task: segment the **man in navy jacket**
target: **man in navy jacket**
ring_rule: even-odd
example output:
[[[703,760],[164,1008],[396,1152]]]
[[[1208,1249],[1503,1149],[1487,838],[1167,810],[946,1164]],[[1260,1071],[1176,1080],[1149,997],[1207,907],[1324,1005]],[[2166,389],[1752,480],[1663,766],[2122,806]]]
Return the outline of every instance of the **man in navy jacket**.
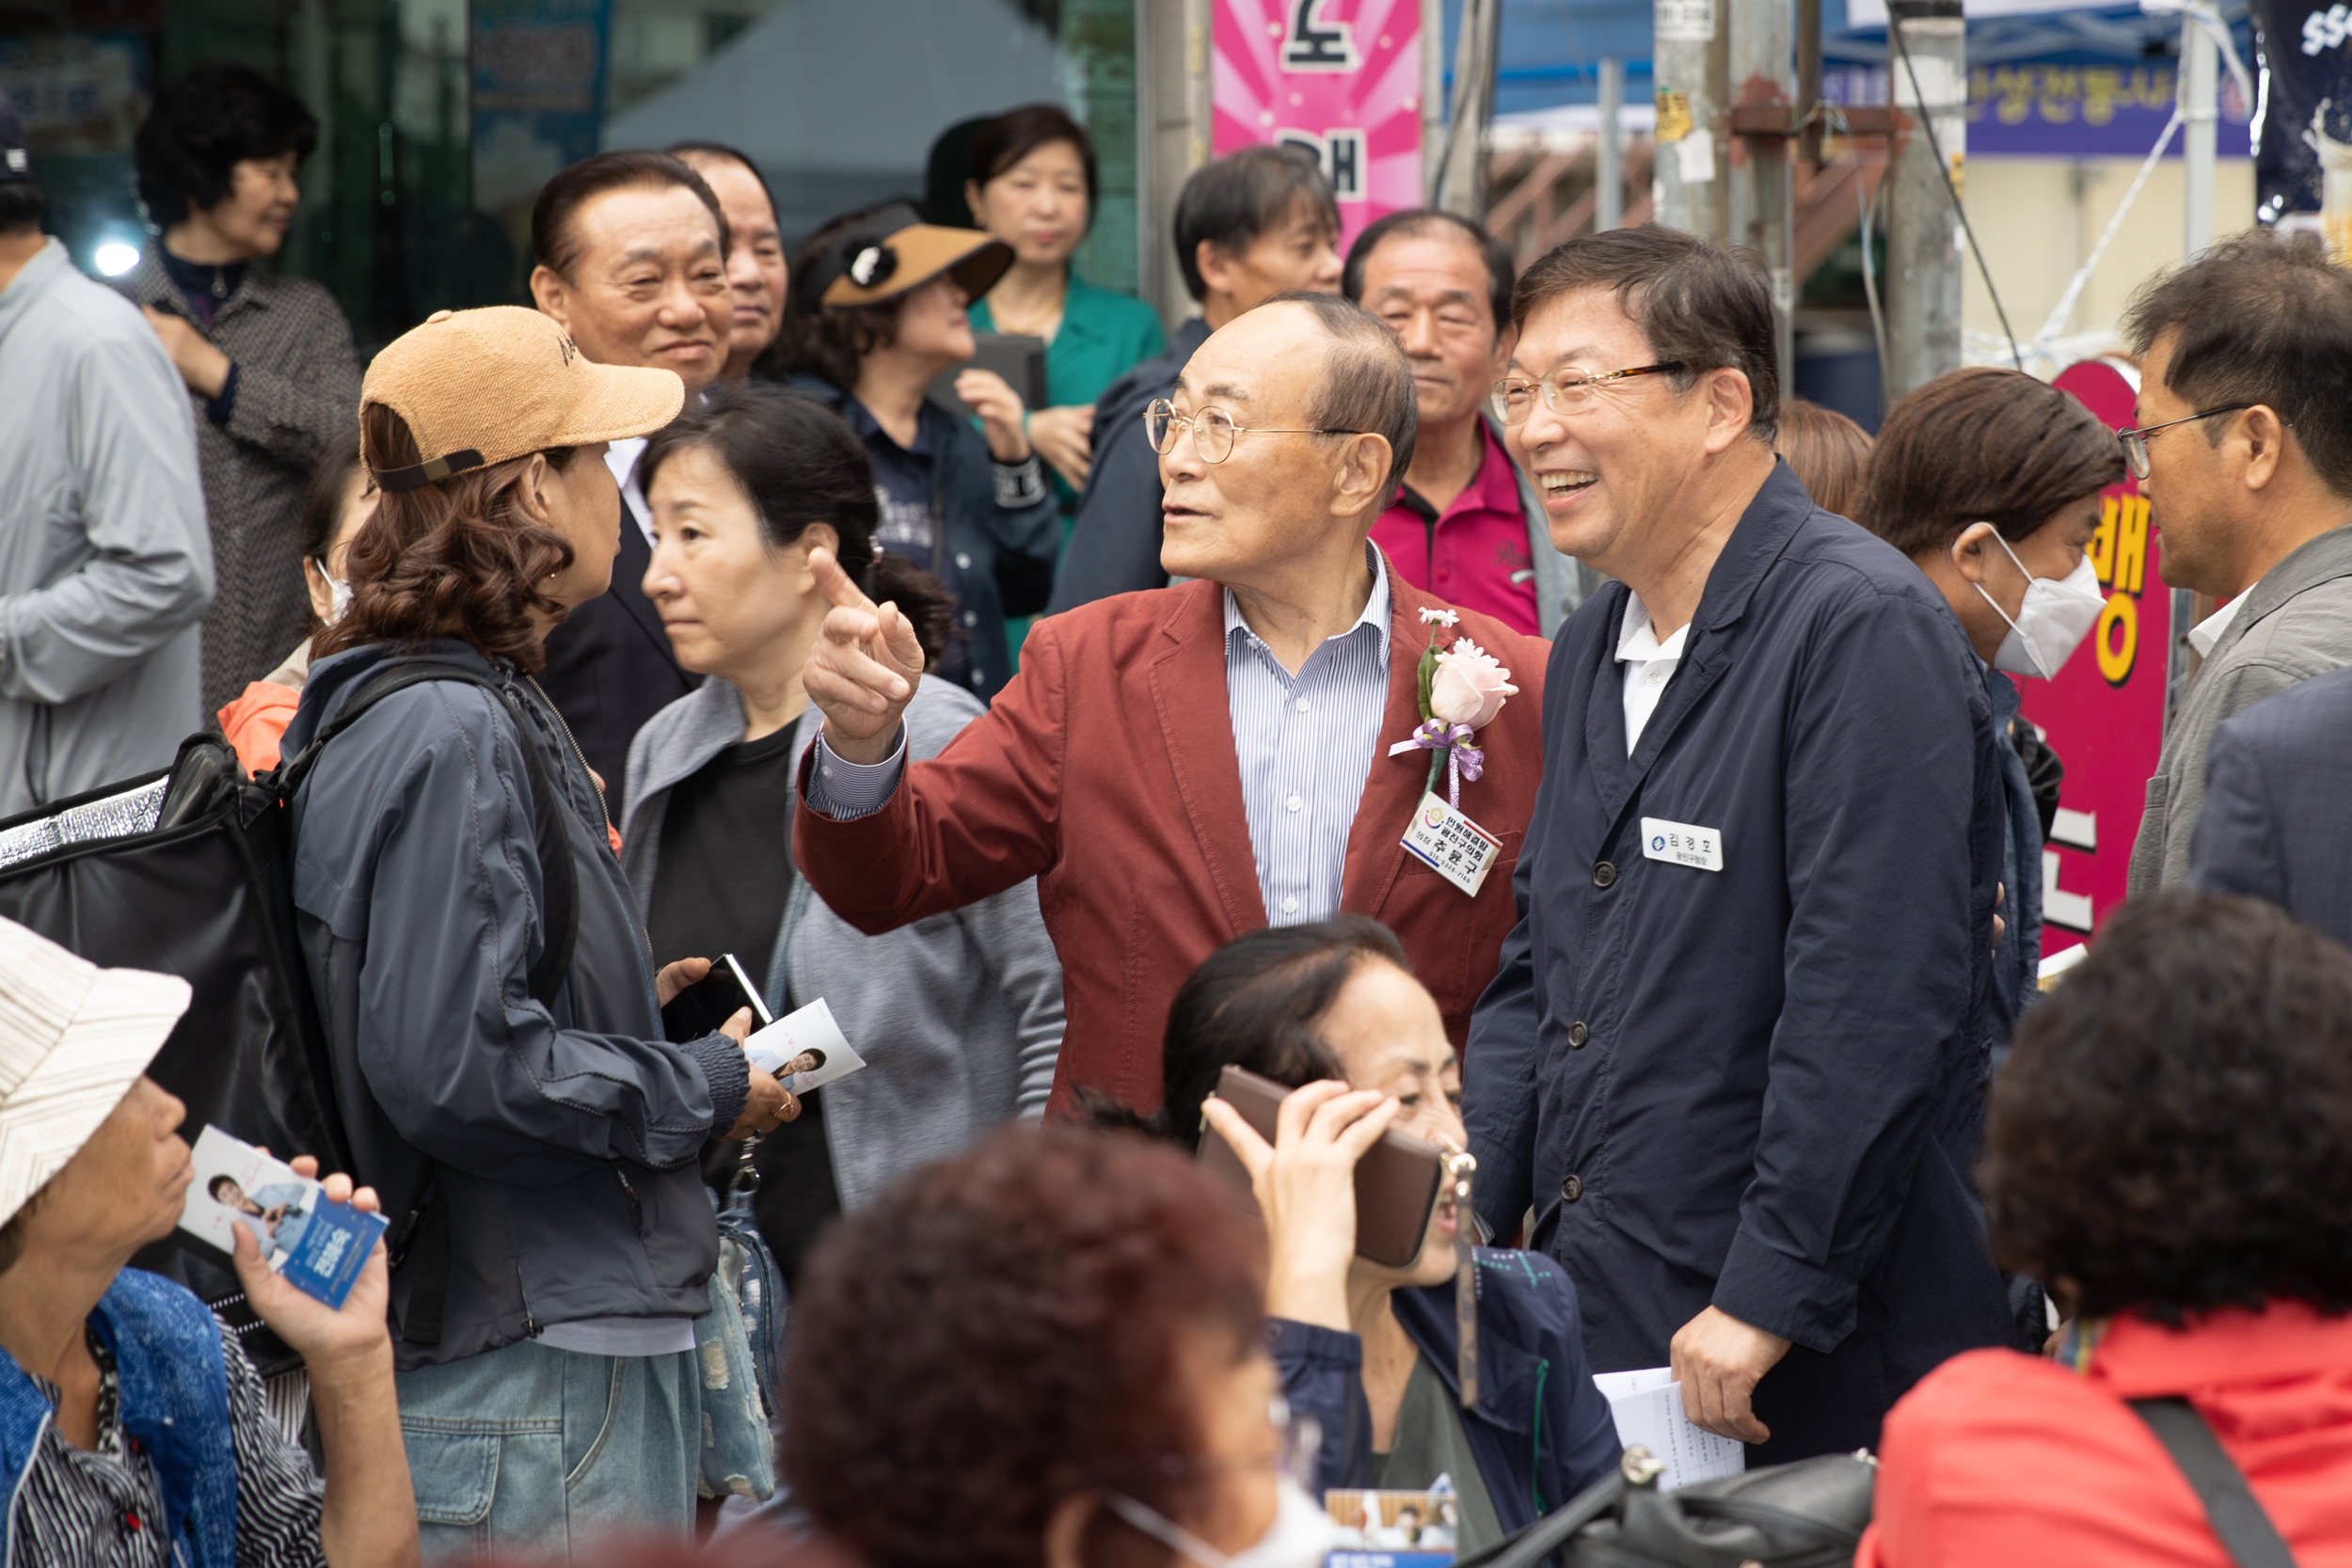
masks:
[[[1596,1371],[1673,1365],[1693,1420],[1757,1445],[1756,1464],[1874,1445],[1883,1413],[1914,1381],[1953,1353],[2013,1338],[1971,1185],[1989,1044],[2000,771],[1983,681],[1949,609],[1899,552],[1816,505],[1771,450],[1778,396],[1770,297],[1763,277],[1696,238],[1649,227],[1570,241],[1522,277],[1513,309],[1519,341],[1497,398],[1513,453],[1537,483],[1556,545],[1614,579],[1569,619],[1547,668],[1546,773],[1514,881],[1521,916],[1471,1026],[1464,1081],[1483,1220],[1505,1236],[1534,1208],[1532,1245],[1561,1260],[1575,1282]]]

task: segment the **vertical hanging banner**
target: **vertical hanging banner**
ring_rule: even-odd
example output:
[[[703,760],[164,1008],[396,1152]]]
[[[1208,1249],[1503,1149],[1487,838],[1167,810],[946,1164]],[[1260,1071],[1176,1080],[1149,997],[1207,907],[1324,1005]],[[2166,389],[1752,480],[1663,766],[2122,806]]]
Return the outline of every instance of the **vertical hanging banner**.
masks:
[[[2059,807],[2043,853],[2043,958],[2080,944],[2125,898],[2129,858],[2162,744],[2172,634],[2169,594],[2162,582],[2149,503],[2129,475],[2104,493],[2101,522],[2089,552],[2106,603],[2088,641],[2050,682],[2023,678],[2021,712],[2042,732],[2065,767]],[[2076,363],[2055,380],[2113,430],[2131,425],[2137,372],[2112,360]]]
[[[1341,252],[1364,227],[1389,212],[1421,205],[1421,0],[1215,0],[1212,155],[1221,157],[1252,144],[1294,144],[1315,154],[1334,186],[1342,217]]]
[[[555,171],[597,150],[608,70],[612,0],[475,0],[471,7],[471,97],[475,204],[493,213],[529,203]]]

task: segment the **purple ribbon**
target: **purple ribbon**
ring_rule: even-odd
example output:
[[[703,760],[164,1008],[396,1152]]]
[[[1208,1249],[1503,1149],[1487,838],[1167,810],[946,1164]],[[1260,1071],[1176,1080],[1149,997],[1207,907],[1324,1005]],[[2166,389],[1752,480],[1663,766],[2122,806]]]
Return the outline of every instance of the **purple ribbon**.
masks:
[[[1483,750],[1470,743],[1475,731],[1469,724],[1447,724],[1443,720],[1430,719],[1417,728],[1408,746],[1444,752],[1448,776],[1450,807],[1459,811],[1459,784],[1466,776],[1470,782],[1478,782],[1483,775]],[[1431,784],[1434,788],[1438,759],[1433,756]]]

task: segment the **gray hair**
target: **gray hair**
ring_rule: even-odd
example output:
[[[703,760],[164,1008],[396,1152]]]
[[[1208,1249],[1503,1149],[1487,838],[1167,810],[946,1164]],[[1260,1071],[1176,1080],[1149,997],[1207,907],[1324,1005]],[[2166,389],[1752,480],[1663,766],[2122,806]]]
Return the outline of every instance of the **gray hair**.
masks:
[[[1416,441],[1417,413],[1410,366],[1395,335],[1379,319],[1343,295],[1309,291],[1291,291],[1272,296],[1261,305],[1295,305],[1308,309],[1331,341],[1307,415],[1312,425],[1326,431],[1378,435],[1388,441],[1393,459],[1387,480],[1391,495],[1409,467]]]

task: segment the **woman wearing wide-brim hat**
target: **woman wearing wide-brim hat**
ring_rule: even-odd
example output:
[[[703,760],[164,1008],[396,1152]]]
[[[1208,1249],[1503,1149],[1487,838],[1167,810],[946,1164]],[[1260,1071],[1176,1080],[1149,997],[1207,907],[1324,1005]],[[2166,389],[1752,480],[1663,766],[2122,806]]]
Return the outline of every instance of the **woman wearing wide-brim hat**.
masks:
[[[401,1237],[390,1283],[401,1407],[428,1554],[543,1545],[612,1528],[691,1534],[710,1437],[745,1428],[747,1389],[706,1389],[701,1369],[719,1236],[696,1163],[707,1142],[770,1130],[793,1107],[776,1081],[747,1062],[745,1009],[721,1033],[679,1044],[664,1040],[658,1006],[708,969],[700,958],[657,972],[607,836],[600,786],[534,681],[548,630],[609,586],[623,515],[605,445],[661,428],[682,408],[685,388],[672,371],[592,364],[550,317],[516,307],[437,313],[375,356],[360,394],[362,458],[381,499],[345,554],[351,601],[321,641],[281,752],[294,761],[381,674],[427,659],[451,673],[384,695],[320,747],[292,794],[294,899],[356,1169],[381,1189]],[[753,1402],[747,1423],[764,1455],[767,1429]]]
[[[386,1324],[386,1261],[380,1242],[340,1309],[327,1307],[268,1268],[248,1233],[237,1231],[235,1269],[252,1309],[305,1361],[325,1467],[324,1481],[271,1413],[262,1381],[231,1333],[183,1286],[127,1265],[135,1252],[174,1233],[193,1178],[182,1102],[143,1075],[189,1004],[190,986],[178,976],[97,967],[19,925],[0,918],[0,1488],[8,1495],[7,1544],[15,1563],[175,1564],[180,1568],[411,1568],[420,1547]],[[376,1196],[339,1173],[326,1180],[326,1196],[373,1212]]]
[[[789,385],[821,398],[844,416],[867,449],[882,510],[878,543],[934,573],[956,593],[955,636],[935,673],[987,702],[1013,673],[1004,620],[1041,610],[1050,594],[1060,537],[1057,511],[1025,429],[1020,394],[994,373],[967,368],[955,380],[955,394],[978,419],[926,399],[930,384],[977,352],[966,309],[1012,265],[1012,248],[985,232],[923,224],[912,204],[900,202],[835,218],[818,230],[794,260],[783,344]]]

